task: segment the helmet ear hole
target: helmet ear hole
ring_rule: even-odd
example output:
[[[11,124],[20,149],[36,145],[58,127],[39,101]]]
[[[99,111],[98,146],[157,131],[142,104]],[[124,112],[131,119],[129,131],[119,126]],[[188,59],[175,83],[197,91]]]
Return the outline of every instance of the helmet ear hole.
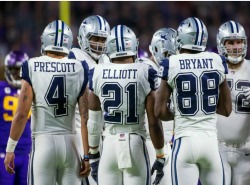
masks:
[[[156,54],[158,51],[157,47],[156,46],[154,47],[155,49]]]

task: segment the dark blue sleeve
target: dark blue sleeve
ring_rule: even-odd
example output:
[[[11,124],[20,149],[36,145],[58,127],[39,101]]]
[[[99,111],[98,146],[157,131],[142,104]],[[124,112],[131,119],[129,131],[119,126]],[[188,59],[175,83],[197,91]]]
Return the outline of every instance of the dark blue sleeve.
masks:
[[[70,59],[76,59],[74,52],[70,51],[68,57]]]
[[[164,59],[160,64],[159,77],[163,79],[163,80],[167,80],[168,79],[169,65],[169,60],[168,59]]]
[[[222,63],[225,69],[225,72],[223,73],[228,74],[228,68],[227,64],[226,59],[225,57],[220,55],[221,59],[222,59]]]
[[[32,85],[29,75],[28,61],[26,61],[22,64],[21,69],[21,78],[26,81],[32,86]]]
[[[82,93],[83,94],[88,82],[88,78],[89,68],[87,63],[85,62],[87,61],[82,61],[81,63],[83,67],[84,71],[84,79],[80,93],[78,97],[78,100],[81,95],[82,97]]]
[[[150,84],[151,90],[156,90],[157,87],[156,84],[158,76],[157,77],[157,72],[153,67],[149,66],[148,73],[148,80]]]
[[[89,88],[92,92],[93,90],[93,79],[94,69],[96,68],[92,68],[89,72]]]

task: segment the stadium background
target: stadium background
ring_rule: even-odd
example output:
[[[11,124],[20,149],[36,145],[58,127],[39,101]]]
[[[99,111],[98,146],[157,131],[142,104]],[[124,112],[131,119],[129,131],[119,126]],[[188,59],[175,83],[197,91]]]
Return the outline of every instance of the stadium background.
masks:
[[[40,36],[43,30],[48,23],[56,19],[63,19],[71,28],[74,35],[74,46],[78,46],[77,39],[78,29],[83,19],[90,15],[96,14],[104,17],[109,23],[111,28],[118,24],[124,24],[130,27],[139,38],[139,47],[144,50],[148,51],[148,46],[150,43],[153,33],[158,29],[162,27],[171,27],[176,29],[181,21],[192,16],[200,18],[207,27],[209,36],[207,50],[211,50],[216,51],[216,33],[220,25],[226,21],[231,20],[238,21],[245,29],[247,35],[249,35],[250,29],[249,12],[250,2],[244,1],[219,1],[221,2],[210,1],[147,1],[72,1],[68,2],[52,1],[1,1],[0,4],[0,79],[3,79],[3,71],[4,57],[10,50],[21,49],[26,52],[30,57],[39,56],[41,47]],[[248,50],[247,59],[250,55],[250,50]]]

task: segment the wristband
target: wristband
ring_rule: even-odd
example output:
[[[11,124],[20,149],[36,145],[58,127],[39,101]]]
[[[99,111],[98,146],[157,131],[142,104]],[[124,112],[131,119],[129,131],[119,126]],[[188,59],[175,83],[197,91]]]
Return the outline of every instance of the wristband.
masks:
[[[99,159],[100,157],[100,152],[99,152],[95,154],[94,154],[89,153],[88,156],[89,154],[89,159]]]
[[[97,154],[99,151],[99,147],[95,148],[90,148],[89,151],[90,154]]]
[[[6,152],[10,152],[10,153],[14,152],[15,149],[18,142],[19,141],[16,141],[12,139],[11,140],[10,136],[7,143]]]
[[[89,161],[89,157],[90,159],[89,155],[84,155],[83,158],[84,161]]]
[[[157,159],[158,158],[163,158],[165,154],[164,153],[164,145],[163,148],[159,149],[155,149]]]

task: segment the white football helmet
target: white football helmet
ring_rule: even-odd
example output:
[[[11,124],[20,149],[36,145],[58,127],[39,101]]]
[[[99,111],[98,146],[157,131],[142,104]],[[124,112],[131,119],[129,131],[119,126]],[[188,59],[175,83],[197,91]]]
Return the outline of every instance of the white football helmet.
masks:
[[[176,39],[177,33],[174,29],[170,28],[161,28],[155,32],[152,38],[151,43],[149,47],[149,50],[153,56],[154,59],[157,64],[159,64],[163,59],[167,58],[172,55],[176,54]]]
[[[112,59],[112,58],[116,58],[130,56],[134,56],[134,59],[136,59],[138,54],[138,43],[139,43],[137,38],[133,31],[128,27],[125,25],[117,25],[111,30],[111,34],[107,37],[106,44],[106,48],[108,56]]]
[[[47,25],[43,32],[41,36],[41,52],[44,56],[46,50],[47,51],[53,51],[60,52],[68,54],[72,46],[73,40],[73,35],[71,30],[63,21],[59,20],[55,20]]]
[[[19,88],[21,87],[21,83],[20,70],[22,64],[29,59],[27,53],[17,50],[19,51],[12,51],[6,55],[4,63],[4,72],[5,78],[9,85],[13,86],[14,87]]]
[[[190,17],[181,22],[177,30],[177,40],[176,38],[177,44],[177,49],[179,50],[183,48],[183,49],[187,49],[197,51],[204,51],[206,48],[208,38],[208,34],[207,29],[203,22],[199,19],[194,17]]]
[[[90,16],[83,20],[80,26],[78,36],[78,41],[79,45],[83,51],[85,51],[89,54],[96,60],[98,60],[101,54],[103,53],[105,44],[101,42],[96,42],[90,41],[90,38],[93,36],[107,38],[107,37],[110,33],[110,27],[107,21],[102,17],[98,15],[92,15],[94,16]]]
[[[241,26],[238,22],[232,21],[227,21],[220,26],[218,31],[217,34],[217,45],[218,53],[221,55],[225,56],[226,59],[230,62],[234,64],[236,64],[243,60],[245,58],[247,51],[247,37],[245,33],[245,31],[242,25]],[[243,40],[243,42],[242,47],[236,49],[238,50],[234,51],[238,53],[237,57],[233,57],[232,55],[237,53],[234,53],[232,48],[226,48],[225,45],[225,41],[228,40],[234,40],[237,39]]]

